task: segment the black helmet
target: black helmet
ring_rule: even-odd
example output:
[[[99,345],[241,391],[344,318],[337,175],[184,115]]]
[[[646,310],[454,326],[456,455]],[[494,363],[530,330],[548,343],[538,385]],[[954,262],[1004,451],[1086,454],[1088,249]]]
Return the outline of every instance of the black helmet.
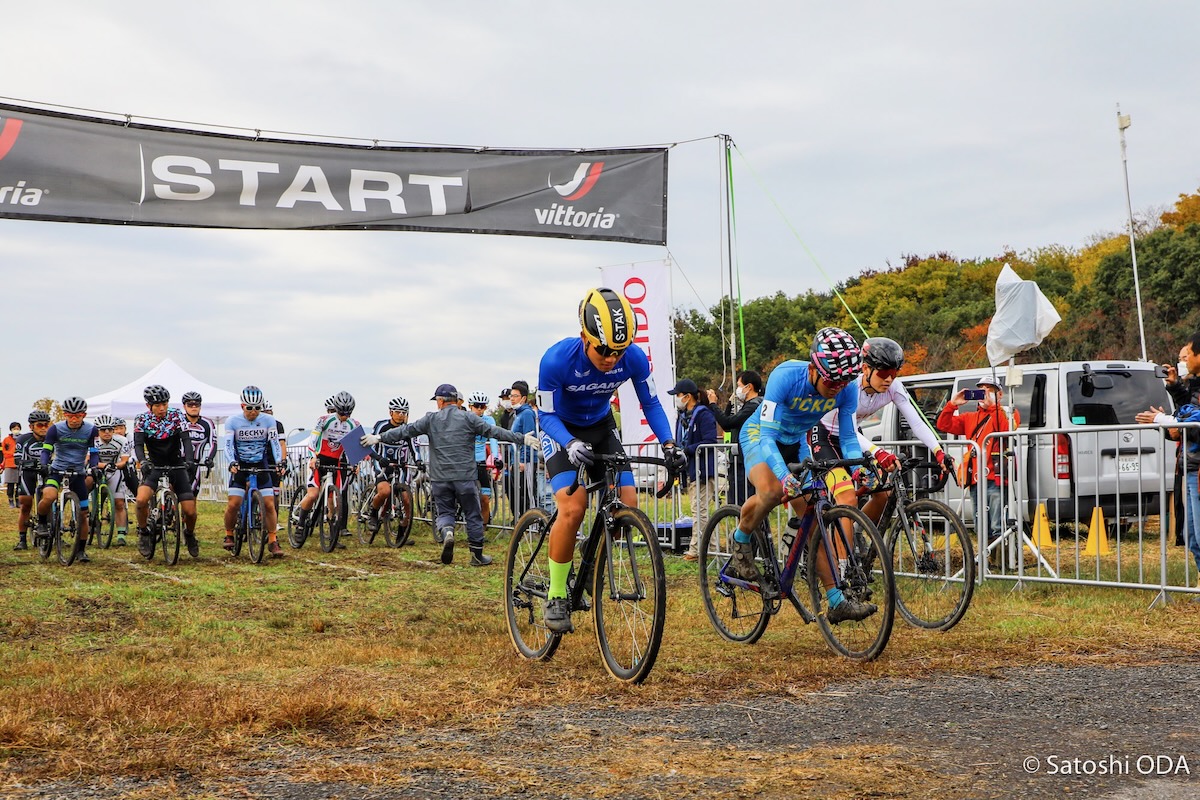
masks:
[[[28,416],[28,423],[31,424],[43,422],[48,423],[51,421],[48,412],[39,409],[31,411]]]
[[[143,393],[144,399],[147,404],[165,403],[170,400],[170,392],[162,385],[155,384],[146,387]]]
[[[864,341],[862,347],[862,354],[864,362],[874,369],[898,369],[904,364],[904,352],[901,346],[895,341],[889,338],[879,337],[871,337]]]
[[[65,399],[62,404],[62,408],[65,413],[78,414],[87,412],[87,405],[86,400],[78,396],[73,396]]]
[[[201,394],[195,391],[188,391],[183,394],[181,400],[185,404],[191,402],[202,403],[202,398]]]

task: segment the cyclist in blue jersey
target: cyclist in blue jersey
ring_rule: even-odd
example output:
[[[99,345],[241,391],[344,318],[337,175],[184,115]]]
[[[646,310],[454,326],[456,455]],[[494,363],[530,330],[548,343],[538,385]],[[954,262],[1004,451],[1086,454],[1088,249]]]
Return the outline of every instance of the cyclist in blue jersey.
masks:
[[[493,492],[493,484],[491,470],[503,470],[503,461],[499,456],[499,444],[494,436],[477,435],[475,439],[475,454],[477,477],[480,489],[480,499],[481,515],[485,526],[490,525],[491,503]],[[484,417],[490,399],[487,394],[481,391],[475,391],[467,400],[470,409],[476,416]]]
[[[232,552],[234,545],[234,530],[240,508],[245,498],[248,476],[244,469],[251,468],[279,471],[283,462],[275,418],[263,412],[264,401],[262,391],[253,385],[243,388],[240,397],[242,414],[230,417],[226,424],[224,443],[230,474],[227,506],[224,517],[226,533],[223,548]],[[257,487],[263,499],[263,528],[267,531],[268,549],[272,557],[283,557],[283,552],[277,540],[277,513],[272,472],[257,473]]]
[[[63,400],[62,407],[65,419],[49,428],[44,439],[41,465],[49,468],[42,497],[37,507],[38,521],[36,537],[49,535],[48,516],[51,506],[57,501],[64,471],[72,471],[78,473],[69,479],[69,489],[77,495],[80,501],[80,522],[74,547],[77,561],[89,562],[85,549],[88,533],[88,498],[93,482],[88,472],[98,464],[98,455],[96,447],[97,431],[95,426],[85,421],[87,403],[83,398],[75,396]]]
[[[540,361],[537,399],[543,457],[558,513],[549,535],[549,561],[550,583],[544,617],[547,628],[562,634],[573,630],[567,584],[576,538],[587,504],[586,492],[567,493],[580,466],[592,466],[595,453],[615,454],[624,452],[611,411],[611,396],[621,384],[632,379],[643,412],[674,473],[686,468],[686,456],[676,447],[669,422],[657,396],[649,360],[635,341],[638,326],[627,298],[608,288],[590,289],[578,308],[582,335],[565,339],[551,346]],[[621,502],[636,508],[636,490],[632,473],[626,470],[619,478]]]
[[[391,482],[397,471],[406,469],[408,462],[408,454],[412,447],[411,440],[405,440],[398,443],[390,444],[380,443],[374,447],[374,457],[380,466],[371,512],[368,521],[368,528],[374,534],[380,527],[379,512],[391,493]],[[376,421],[371,433],[381,436],[385,432],[408,422],[409,404],[404,397],[394,397],[388,404],[389,415],[387,419]]]
[[[790,360],[776,367],[768,378],[762,404],[742,428],[738,444],[745,458],[747,476],[755,491],[743,504],[738,528],[735,533],[728,573],[743,580],[760,581],[762,577],[755,563],[751,534],[771,510],[787,499],[800,517],[807,508],[800,479],[788,470],[787,463],[801,461],[811,456],[807,434],[826,414],[837,409],[840,441],[845,459],[862,458],[854,424],[859,392],[852,382],[861,370],[861,352],[857,341],[842,328],[825,327],[816,333],[808,361]],[[826,558],[818,558],[816,567],[827,592],[829,609],[826,617],[831,624],[864,619],[877,611],[877,606],[845,597],[835,584]],[[857,505],[853,482],[845,470],[837,469],[826,478],[831,492],[839,504]],[[838,536],[834,538],[838,550],[842,546]],[[845,558],[845,553],[838,552],[837,559]]]

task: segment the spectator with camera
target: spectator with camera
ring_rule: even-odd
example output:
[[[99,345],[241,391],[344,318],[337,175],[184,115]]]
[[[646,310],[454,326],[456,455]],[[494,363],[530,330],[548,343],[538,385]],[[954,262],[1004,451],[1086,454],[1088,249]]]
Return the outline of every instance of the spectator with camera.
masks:
[[[988,507],[989,527],[989,543],[999,538],[1003,531],[1006,501],[1006,488],[1011,480],[1013,468],[1011,463],[1004,463],[1010,454],[1007,440],[988,437],[992,434],[1014,430],[1020,423],[1020,412],[1014,408],[1011,413],[1003,407],[1003,388],[998,379],[984,377],[979,380],[975,390],[961,390],[955,394],[941,411],[936,422],[936,428],[944,433],[964,436],[979,444],[979,451],[968,448],[958,468],[959,483],[965,487],[974,487],[976,510],[985,501]],[[976,411],[962,411],[961,407],[972,401],[976,401]],[[978,452],[983,453],[983,464],[979,464]]]

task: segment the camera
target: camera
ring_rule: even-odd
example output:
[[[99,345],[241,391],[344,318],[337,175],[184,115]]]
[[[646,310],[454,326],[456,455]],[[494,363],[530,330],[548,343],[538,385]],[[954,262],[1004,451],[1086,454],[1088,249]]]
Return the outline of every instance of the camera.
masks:
[[[966,401],[978,401],[984,399],[986,396],[986,390],[982,389],[968,389],[964,391],[964,397]]]

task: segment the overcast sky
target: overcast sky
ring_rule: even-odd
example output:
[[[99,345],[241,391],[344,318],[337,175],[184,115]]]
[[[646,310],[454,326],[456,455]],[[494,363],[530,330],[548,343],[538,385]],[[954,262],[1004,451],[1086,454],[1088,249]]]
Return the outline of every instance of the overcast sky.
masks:
[[[169,356],[205,382],[233,389],[260,384],[289,428],[312,423],[324,397],[344,387],[359,399],[356,415],[368,422],[385,416],[387,398],[401,393],[421,412],[437,383],[490,393],[520,377],[535,383],[538,359],[550,343],[577,333],[576,304],[604,265],[674,258],[673,305],[708,308],[721,296],[719,133],[732,135],[742,297],[829,288],[814,259],[833,280],[940,250],[968,259],[1047,245],[1084,246],[1093,235],[1122,231],[1126,214],[1115,106],[1130,114],[1129,167],[1134,212],[1165,206],[1200,187],[1199,49],[1200,9],[1194,2],[822,3],[605,2],[596,3],[216,2],[13,3],[4,13],[3,97],[157,119],[316,135],[456,145],[566,148],[681,143],[670,151],[668,247],[436,233],[176,230],[0,220],[0,312],[9,347],[0,392],[0,416],[23,419],[33,399],[97,394],[127,383]]]

